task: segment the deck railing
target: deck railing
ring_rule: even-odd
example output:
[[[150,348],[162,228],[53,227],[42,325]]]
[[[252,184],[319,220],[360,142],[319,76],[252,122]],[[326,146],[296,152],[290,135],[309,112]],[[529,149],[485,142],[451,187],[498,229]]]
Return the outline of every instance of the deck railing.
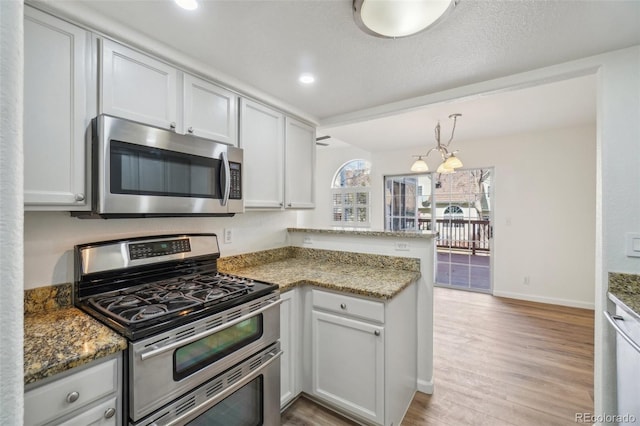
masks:
[[[437,247],[471,250],[474,255],[478,251],[483,251],[488,252],[490,249],[490,240],[492,231],[489,220],[442,219],[436,219],[435,227],[434,231],[438,232]],[[419,230],[431,230],[431,219],[419,219]]]

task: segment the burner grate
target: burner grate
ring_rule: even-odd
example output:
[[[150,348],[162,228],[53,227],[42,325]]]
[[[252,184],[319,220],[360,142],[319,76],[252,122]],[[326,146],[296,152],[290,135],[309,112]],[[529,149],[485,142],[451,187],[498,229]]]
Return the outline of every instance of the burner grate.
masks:
[[[108,315],[126,324],[134,324],[177,313],[196,307],[218,303],[242,296],[249,293],[254,281],[217,273],[214,274],[201,274],[189,275],[163,280],[149,284],[141,288],[132,288],[124,290],[115,295],[107,295],[99,296],[89,299],[89,303]]]

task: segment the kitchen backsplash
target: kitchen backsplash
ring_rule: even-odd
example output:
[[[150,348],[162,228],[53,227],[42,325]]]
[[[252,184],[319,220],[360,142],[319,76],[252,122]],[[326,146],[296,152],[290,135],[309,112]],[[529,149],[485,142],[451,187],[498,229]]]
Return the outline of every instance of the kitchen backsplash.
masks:
[[[72,283],[66,283],[58,285],[41,287],[33,289],[25,290],[24,295],[24,315],[32,314],[69,307],[72,305]]]

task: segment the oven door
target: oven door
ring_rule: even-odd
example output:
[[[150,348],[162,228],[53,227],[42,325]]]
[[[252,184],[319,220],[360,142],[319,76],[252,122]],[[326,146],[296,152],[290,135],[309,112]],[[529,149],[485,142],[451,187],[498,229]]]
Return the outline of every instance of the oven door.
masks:
[[[161,409],[141,422],[131,424],[137,426],[227,426],[231,425],[240,426],[280,425],[280,366],[279,357],[283,355],[278,342],[270,347],[256,354]]]
[[[97,141],[92,155],[97,156],[94,160],[92,169],[98,193],[94,200],[94,212],[103,215],[162,215],[221,214],[242,212],[241,175],[242,150],[212,141],[176,133],[109,116],[101,115],[95,121]]]
[[[280,334],[279,294],[275,293],[200,320],[131,344],[129,354],[129,411],[130,419],[135,422],[219,374],[253,354],[277,342]]]

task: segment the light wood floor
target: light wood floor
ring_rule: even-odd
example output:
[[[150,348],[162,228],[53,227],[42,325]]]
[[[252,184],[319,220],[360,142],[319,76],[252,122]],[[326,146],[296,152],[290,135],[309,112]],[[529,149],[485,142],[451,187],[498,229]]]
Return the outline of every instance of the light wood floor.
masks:
[[[421,425],[491,425],[575,425],[575,413],[593,413],[593,311],[493,297],[489,295],[436,287],[434,291],[434,363],[435,391],[433,395],[417,393],[402,424],[406,426]],[[284,413],[282,419],[282,425],[353,425],[302,397]]]

